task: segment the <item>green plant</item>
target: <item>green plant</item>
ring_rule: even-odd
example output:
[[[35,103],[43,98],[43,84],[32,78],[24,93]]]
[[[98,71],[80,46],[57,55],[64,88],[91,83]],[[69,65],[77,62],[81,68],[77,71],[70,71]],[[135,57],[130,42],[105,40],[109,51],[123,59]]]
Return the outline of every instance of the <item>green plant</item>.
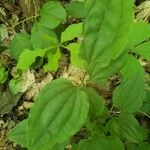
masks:
[[[18,60],[17,69],[24,71],[31,68],[37,57],[48,57],[48,63],[44,67],[45,71],[57,70],[58,66],[58,60],[60,57],[61,49],[66,48],[70,53],[71,64],[87,72],[81,80],[80,85],[65,79],[57,79],[47,84],[40,93],[29,113],[29,118],[21,122],[8,133],[8,137],[13,141],[31,150],[63,150],[70,141],[71,137],[83,127],[86,134],[83,140],[81,137],[79,144],[72,144],[73,149],[82,150],[103,150],[112,149],[116,150],[132,149],[135,147],[139,150],[150,146],[147,141],[149,132],[136,120],[136,115],[141,112],[145,114],[141,109],[146,98],[146,93],[149,93],[145,85],[145,77],[144,70],[136,56],[140,55],[146,59],[150,59],[146,48],[150,48],[149,42],[150,34],[150,28],[145,22],[133,22],[133,4],[132,0],[94,0],[85,0],[82,4],[85,8],[85,15],[82,28],[82,23],[72,24],[60,33],[58,31],[65,27],[59,24],[64,22],[67,16],[65,9],[57,2],[51,1],[44,5],[41,11],[39,20],[35,23],[30,36],[22,33],[18,35],[13,39],[10,47],[13,57]],[[106,91],[104,87],[109,77],[115,74],[120,74],[122,77],[122,81],[113,91],[111,100],[106,100],[103,95]],[[19,38],[23,39],[21,46],[15,41]],[[76,4],[71,4],[66,8],[70,13],[71,6]],[[75,40],[76,36],[79,37],[84,40]]]
[[[8,72],[7,73],[6,69],[1,61],[0,59],[0,84],[6,83],[4,82],[7,80]]]

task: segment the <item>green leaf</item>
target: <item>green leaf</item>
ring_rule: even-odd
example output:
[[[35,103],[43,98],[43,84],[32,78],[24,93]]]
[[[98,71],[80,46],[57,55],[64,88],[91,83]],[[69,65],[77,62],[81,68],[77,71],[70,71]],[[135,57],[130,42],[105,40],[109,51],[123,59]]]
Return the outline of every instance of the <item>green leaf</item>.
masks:
[[[90,139],[95,138],[97,138],[98,139],[100,135],[103,135],[105,130],[105,128],[103,124],[106,120],[106,118],[100,118],[102,117],[98,118],[93,118],[95,117],[91,118],[91,119],[90,121],[90,117],[87,123],[86,121],[85,128],[86,126],[86,132],[87,132]]]
[[[144,43],[139,45],[133,48],[132,51],[133,52],[139,55],[148,60],[150,60],[150,42],[146,42]]]
[[[137,75],[135,74],[139,74],[141,77],[141,78],[143,81],[144,83],[144,78],[145,74],[144,76],[144,70],[136,58],[132,56],[128,56],[126,61],[126,65],[124,67],[121,71],[123,77],[123,81],[126,81],[130,79],[132,77]]]
[[[138,146],[134,143],[129,143],[126,145],[126,149],[129,150],[138,150]]]
[[[85,16],[85,12],[84,3],[80,1],[78,1],[74,0],[76,1],[71,1],[67,6],[66,8],[67,14],[77,18],[83,18]]]
[[[120,70],[125,64],[127,60],[127,55],[123,53],[123,54],[118,57],[119,58],[114,61],[111,61],[107,67],[101,67],[101,64],[100,64],[96,62],[93,63],[88,66],[88,70],[87,70],[89,74],[91,77],[92,81],[99,83],[101,82],[101,83],[105,82],[108,78],[109,77],[115,74],[120,72]]]
[[[32,49],[32,44],[30,40],[30,36],[25,32],[21,33],[16,35],[15,36],[11,42],[10,45],[10,52],[13,58],[17,60],[18,60],[21,53],[24,49],[28,49],[32,50],[33,48]]]
[[[117,107],[121,112],[130,113],[132,113],[138,110],[139,110],[142,105],[145,98],[145,85],[143,76],[141,72],[138,72],[133,75],[135,76],[130,77],[130,79],[120,85],[114,90],[113,95],[113,106]]]
[[[26,119],[20,122],[13,128],[9,131],[7,135],[8,139],[9,139],[17,144],[19,144],[23,147],[24,147],[28,148],[28,144],[27,133],[28,123],[28,119]],[[65,149],[65,148],[67,144],[67,142],[65,142],[61,144],[57,144],[51,149],[49,150],[60,150]]]
[[[131,0],[99,0],[92,1],[88,0],[90,1],[85,1],[86,16],[83,29],[84,39],[82,45],[82,50],[81,54],[84,59],[90,64],[97,61],[97,65],[102,65],[99,67],[104,67],[108,65],[109,65],[111,59],[116,59],[123,51],[126,45],[130,31],[132,25],[133,19],[133,1]]]
[[[93,90],[94,89],[89,88],[85,88],[84,90],[88,96],[89,97],[88,101],[89,100],[90,107],[90,111],[89,111],[92,118],[97,117],[103,117],[107,112],[107,108],[106,108],[104,99]]]
[[[147,85],[146,96],[145,100],[143,101],[149,103],[150,103],[150,89],[149,91],[150,85]],[[148,84],[150,84],[149,82]]]
[[[22,147],[26,147],[27,148],[28,147],[28,143],[26,135],[26,132],[28,123],[28,119],[26,119],[24,120],[19,123],[12,129],[10,131],[7,135],[8,138],[12,141],[16,143],[21,145]]]
[[[150,143],[144,142],[142,144],[141,142],[138,146],[139,149],[137,150],[149,150],[150,148]]]
[[[70,52],[71,56],[70,55],[70,60],[72,65],[78,68],[84,69],[84,62],[85,64],[84,60],[82,60],[79,54],[80,50],[80,44],[78,43],[72,43],[67,46],[67,47]]]
[[[149,116],[150,114],[150,89],[149,91],[150,86],[147,85],[146,90],[146,95],[143,105],[140,110],[140,111],[148,114]]]
[[[145,132],[133,115],[127,114],[122,114],[118,117],[116,117],[111,120],[108,124],[107,126],[112,135],[115,135],[123,139],[126,139],[131,142],[136,143],[142,142],[146,137],[147,136]]]
[[[9,87],[12,94],[14,95],[18,94],[21,90],[22,88],[22,84],[20,79],[18,78],[13,78],[15,79],[11,79],[9,83]]]
[[[34,25],[36,26],[32,29],[31,40],[31,41],[33,45],[34,49],[43,49],[47,48],[52,49],[57,49],[58,45],[58,39],[55,32],[53,30],[37,25],[38,26]]]
[[[132,31],[130,37],[129,36],[129,41],[127,46],[128,48],[132,48],[137,45],[141,43],[149,38],[150,38],[150,25],[147,23],[143,21],[137,21],[139,22],[134,22],[132,27]]]
[[[29,144],[29,149],[32,150],[42,150],[40,149],[48,150],[54,146],[55,144],[64,142],[65,141],[71,136],[77,132],[83,125],[87,117],[89,108],[88,97],[84,91],[77,87],[75,87],[68,81],[64,79],[58,79],[46,85],[46,87],[42,90],[37,99],[34,106],[31,109],[30,115],[29,118],[29,126],[27,134],[28,134]]]
[[[24,71],[29,69],[31,65],[35,62],[36,57],[43,57],[45,54],[47,50],[45,49],[46,50],[38,49],[34,51],[30,51],[29,49],[25,49],[20,55],[17,66],[17,69],[25,70]]]
[[[57,145],[53,146],[53,148],[49,150],[65,150],[66,147],[68,142],[65,142],[61,144],[55,144]]]
[[[76,23],[78,24],[73,24],[66,28],[66,29],[63,33],[62,31],[61,38],[61,43],[74,39],[76,37],[80,36],[82,32],[82,23]]]
[[[145,113],[150,114],[150,102],[148,103],[145,102],[142,107],[141,110],[141,111]]]
[[[49,53],[47,54],[48,62],[44,67],[45,72],[50,71],[56,71],[57,70],[59,66],[59,62],[58,62],[60,57],[61,57],[60,51],[58,49],[56,53],[56,54]]]
[[[67,14],[65,11],[65,9],[61,6],[59,2],[55,2],[51,1],[47,3],[42,7],[42,8],[40,12],[41,15],[40,22],[39,22],[42,26],[47,27],[51,29],[52,29],[56,28],[59,24],[66,20]]]
[[[124,146],[122,142],[121,143],[120,139],[114,136],[113,138],[113,136],[111,137],[100,136],[96,138],[91,140],[81,140],[78,147],[78,150],[111,150],[109,149],[114,150],[124,150]]]
[[[72,144],[72,150],[78,150],[78,145],[76,144]]]
[[[0,65],[0,84],[4,84],[7,79],[8,75],[8,73],[5,68],[6,67],[1,66],[1,63]]]

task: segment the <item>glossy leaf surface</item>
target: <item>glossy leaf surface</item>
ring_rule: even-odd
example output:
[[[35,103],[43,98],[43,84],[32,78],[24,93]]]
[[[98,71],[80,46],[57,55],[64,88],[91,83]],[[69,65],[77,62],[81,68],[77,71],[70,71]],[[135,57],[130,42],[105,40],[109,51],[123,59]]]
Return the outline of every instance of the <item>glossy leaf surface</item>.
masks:
[[[28,138],[29,140],[29,149],[32,150],[42,150],[40,149],[48,150],[54,146],[55,144],[64,142],[65,141],[76,132],[81,128],[85,121],[87,116],[89,107],[88,98],[85,92],[75,87],[68,81],[64,79],[60,79],[52,82],[47,85],[41,92],[35,103],[35,106],[33,106],[30,113],[29,122]]]
[[[82,51],[82,55],[85,60],[89,63],[94,62],[94,61],[99,63],[104,66],[108,65],[111,59],[114,59],[118,57],[122,52],[127,42],[127,39],[129,35],[133,17],[133,1],[129,0],[98,0],[92,1],[86,0],[85,2],[86,16],[83,29],[84,38],[83,42]]]

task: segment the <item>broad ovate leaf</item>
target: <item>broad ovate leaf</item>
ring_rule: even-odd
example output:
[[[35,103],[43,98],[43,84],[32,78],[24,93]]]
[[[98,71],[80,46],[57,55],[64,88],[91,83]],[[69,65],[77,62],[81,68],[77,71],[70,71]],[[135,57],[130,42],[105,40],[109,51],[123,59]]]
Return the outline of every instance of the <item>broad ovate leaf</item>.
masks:
[[[121,112],[130,113],[132,113],[138,111],[142,105],[145,98],[145,85],[144,80],[140,73],[136,73],[135,76],[133,76],[128,80],[120,85],[114,90],[113,95],[113,106],[118,108]]]
[[[100,82],[102,83],[106,82],[107,78],[108,80],[108,77],[112,76],[112,75],[120,72],[121,68],[123,68],[125,65],[128,57],[127,54],[124,53],[118,57],[119,58],[113,61],[110,61],[109,65],[105,67],[101,67],[101,64],[100,64],[96,62],[93,63],[88,66],[87,70],[89,74],[91,77],[92,81],[97,82],[95,83],[100,83]]]
[[[27,133],[28,123],[28,119],[26,119],[20,122],[13,128],[9,131],[7,135],[8,139],[9,139],[17,144],[21,145],[21,147],[23,147],[28,148],[28,144]],[[68,142],[63,142],[65,143],[57,144],[50,149],[48,150],[60,150],[65,149],[66,146]]]
[[[58,39],[55,32],[53,30],[43,27],[39,25],[35,25],[32,30],[31,37],[31,41],[33,45],[34,49],[42,49],[46,48],[53,49],[57,49],[58,45]]]
[[[82,32],[82,23],[76,23],[78,24],[73,24],[66,28],[66,29],[63,33],[62,31],[61,38],[61,43],[74,39],[76,37],[80,36]]]
[[[20,55],[17,66],[17,69],[24,70],[24,71],[29,69],[32,64],[34,63],[36,58],[39,57],[43,57],[45,54],[47,50],[45,49],[38,49],[34,51],[30,51],[29,49],[24,49],[24,50]]]
[[[114,150],[124,150],[124,146],[120,139],[114,136],[108,137],[102,136],[98,136],[97,138],[86,140],[81,140],[78,146],[78,150],[111,150],[109,149]]]
[[[138,148],[137,144],[133,143],[129,142],[131,143],[127,143],[126,145],[126,149],[129,150],[137,150]]]
[[[78,68],[82,68],[80,69],[84,68],[84,61],[79,54],[80,50],[80,43],[72,43],[68,45],[67,48],[70,52],[71,56],[70,55],[70,60],[72,65]]]
[[[132,51],[133,52],[139,55],[148,60],[150,60],[150,41],[148,42],[146,42],[139,45],[133,48]]]
[[[147,23],[143,21],[136,21],[138,22],[134,22],[132,27],[132,31],[129,37],[129,41],[127,47],[131,49],[132,48],[137,45],[145,41],[146,39],[147,41],[149,37],[150,39],[150,25]]]
[[[89,108],[88,97],[85,92],[81,89],[72,85],[70,81],[63,79],[60,79],[53,81],[46,85],[46,86],[41,92],[36,100],[35,104],[32,108],[29,116],[29,120],[27,136],[29,141],[29,149],[32,150],[40,150],[42,149],[47,150],[51,149],[55,144],[66,142],[65,141],[74,134],[82,127],[86,120],[88,113]]]
[[[66,146],[67,148],[68,141],[60,144],[57,144],[50,149],[51,150],[65,150]]]
[[[66,8],[67,14],[77,18],[82,18],[86,15],[85,14],[84,2],[76,0],[75,1],[71,1],[67,6]]]
[[[148,142],[143,142],[138,145],[139,150],[149,150],[150,148],[150,143]]]
[[[19,57],[21,53],[24,49],[28,49],[32,50],[33,48],[32,49],[32,44],[30,40],[30,35],[29,35],[25,32],[21,32],[23,33],[17,34],[15,35],[10,44],[10,52],[11,54],[14,59],[18,60]]]
[[[123,139],[125,139],[131,142],[136,143],[142,142],[146,137],[147,136],[146,133],[132,114],[122,114],[118,117],[115,117],[111,120],[110,121],[107,126],[109,131],[110,131],[112,135],[115,135]]]
[[[90,64],[96,61],[98,66],[99,64],[103,67],[108,65],[111,59],[114,59],[118,57],[123,51],[127,42],[128,37],[129,35],[133,20],[133,1],[131,0],[94,0],[96,1],[89,0],[85,0],[85,5],[86,15],[83,28],[84,39],[82,45],[82,50],[81,54],[84,59]]]
[[[28,143],[26,135],[26,133],[28,125],[28,119],[26,119],[20,122],[12,129],[10,131],[7,135],[8,138],[12,141],[16,143],[21,145],[22,147],[26,147],[27,148],[28,147]]]
[[[144,71],[142,67],[141,67],[139,63],[134,57],[130,56],[129,55],[128,60],[126,66],[124,67],[122,71],[123,77],[123,83],[121,84],[114,90],[113,95],[113,105],[118,108],[121,112],[132,113],[139,110],[142,105],[145,98],[146,93],[145,92],[145,86]]]
[[[89,88],[85,88],[84,90],[87,94],[89,98],[90,110],[89,112],[92,118],[103,117],[107,112],[107,107],[106,107],[104,99],[93,90],[94,89]]]
[[[139,74],[141,78],[143,81],[144,84],[144,77],[145,79],[144,71],[143,67],[141,65],[138,61],[134,56],[128,56],[126,60],[126,63],[124,67],[122,68],[121,73],[123,77],[123,81],[127,81],[128,80],[134,76],[136,76],[136,74]]]
[[[42,8],[40,12],[41,17],[40,19],[40,23],[39,21],[40,25],[41,25],[45,27],[47,27],[51,29],[52,29],[56,28],[59,24],[66,20],[67,14],[65,10],[61,5],[59,2],[49,1],[51,2],[46,3]]]

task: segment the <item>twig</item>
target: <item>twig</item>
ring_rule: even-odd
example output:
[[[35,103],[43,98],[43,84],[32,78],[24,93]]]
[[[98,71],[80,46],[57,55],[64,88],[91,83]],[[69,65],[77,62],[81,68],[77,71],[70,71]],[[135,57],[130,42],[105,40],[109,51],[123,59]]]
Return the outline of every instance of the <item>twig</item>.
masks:
[[[24,22],[33,18],[36,18],[40,15],[38,14],[39,15],[29,17],[21,21],[14,25],[10,27],[6,28],[7,30],[15,28],[15,27]]]
[[[140,113],[144,115],[149,118],[150,118],[150,116],[146,113],[142,111],[137,111]]]
[[[108,112],[111,114],[116,114],[114,115],[119,114],[122,112],[118,111],[118,112],[111,110],[113,111]]]

